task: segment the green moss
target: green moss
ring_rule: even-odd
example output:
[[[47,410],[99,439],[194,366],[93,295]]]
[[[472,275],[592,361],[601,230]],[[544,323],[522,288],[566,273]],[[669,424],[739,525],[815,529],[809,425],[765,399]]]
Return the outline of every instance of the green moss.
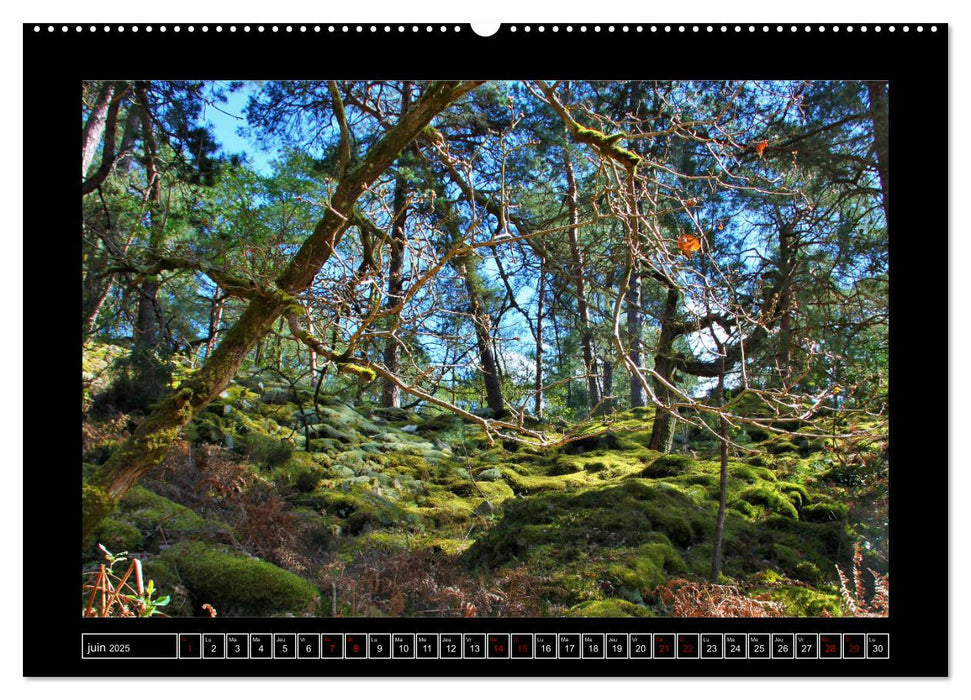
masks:
[[[809,495],[807,489],[803,486],[796,483],[779,481],[775,486],[798,508],[800,508],[809,501]]]
[[[640,598],[649,596],[656,587],[665,583],[672,574],[680,573],[686,570],[683,560],[667,538],[662,536],[663,541],[648,543],[635,548],[615,562],[608,565],[603,576],[615,589],[625,589],[637,592]]]
[[[848,508],[843,504],[830,501],[825,501],[808,505],[803,508],[801,514],[802,519],[809,522],[826,522],[843,521],[847,519]]]
[[[467,558],[470,562],[501,564],[513,559],[530,558],[535,547],[546,544],[553,546],[566,561],[569,552],[575,550],[592,551],[602,547],[635,546],[656,541],[657,534],[661,533],[677,546],[686,546],[705,530],[698,516],[691,498],[674,488],[631,480],[616,486],[587,490],[577,493],[549,493],[507,501],[503,517],[498,524],[470,548]]]
[[[648,608],[634,604],[626,600],[614,598],[599,600],[592,600],[576,605],[568,611],[571,616],[582,617],[598,617],[609,618],[632,617],[654,617],[653,612]]]
[[[825,614],[838,617],[841,613],[840,598],[836,590],[826,591],[795,585],[775,585],[765,589],[754,589],[750,595],[765,595],[768,599],[783,603],[784,609],[784,615],[788,617],[817,617]]]
[[[83,525],[82,542],[88,541],[94,530],[115,507],[115,502],[104,489],[85,483],[82,487],[82,521]]]
[[[784,494],[766,484],[757,484],[740,491],[739,498],[754,505],[762,505],[767,509],[793,519],[797,519],[799,515],[791,500]]]
[[[798,447],[789,440],[782,438],[775,438],[765,446],[770,454],[777,455],[792,452],[798,452]]]
[[[158,558],[173,568],[198,608],[205,603],[212,605],[220,616],[271,616],[289,614],[300,616],[313,614],[318,608],[320,592],[313,584],[285,570],[268,563],[237,554],[222,548],[196,542],[175,544]]]
[[[128,523],[112,518],[106,518],[95,531],[92,538],[93,543],[104,545],[110,552],[134,551],[138,549],[143,539],[143,534],[140,529]]]
[[[635,169],[640,162],[640,157],[632,151],[620,147],[617,143],[620,139],[625,138],[625,134],[608,135],[597,130],[584,127],[574,122],[574,136],[576,140],[590,144],[603,155],[619,162],[630,170]]]
[[[647,478],[656,478],[677,476],[699,468],[699,463],[693,458],[683,455],[675,455],[671,454],[662,456],[656,459],[649,465],[640,472],[640,475]]]
[[[569,488],[578,488],[584,483],[582,479],[571,475],[555,477],[522,475],[508,468],[504,473],[504,477],[512,487],[514,492],[518,494],[527,495],[553,491],[563,491]]]
[[[493,467],[482,471],[478,475],[477,479],[489,482],[498,480],[498,479],[502,478],[502,471],[498,468]]]
[[[772,482],[777,481],[776,475],[767,468],[729,462],[729,474],[731,478],[741,480],[750,484],[754,484],[760,481],[768,481]]]
[[[294,447],[292,443],[262,434],[253,434],[246,437],[246,445],[251,461],[265,467],[273,467],[281,465],[287,462],[293,453]]]
[[[740,514],[749,519],[754,519],[758,517],[759,511],[757,508],[750,503],[744,500],[734,500],[726,505],[727,509],[732,510]]]
[[[204,519],[191,510],[151,491],[140,485],[135,485],[119,502],[116,519],[123,520],[140,530],[143,536],[142,546],[153,552],[164,543],[179,539],[211,539],[229,531],[229,527],[222,523]]]

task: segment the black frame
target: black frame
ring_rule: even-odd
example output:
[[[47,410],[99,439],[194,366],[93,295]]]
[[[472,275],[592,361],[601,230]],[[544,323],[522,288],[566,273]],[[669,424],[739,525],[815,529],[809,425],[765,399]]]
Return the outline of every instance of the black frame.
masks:
[[[42,376],[47,386],[76,387],[64,392],[64,414],[76,416],[80,406],[80,321],[77,154],[77,100],[81,79],[120,77],[252,79],[303,78],[517,79],[522,78],[633,79],[665,78],[836,79],[882,78],[890,81],[892,184],[890,224],[891,276],[891,570],[893,583],[890,618],[657,619],[339,619],[158,618],[145,620],[85,619],[78,616],[76,562],[80,515],[79,432],[55,435],[26,427],[25,445],[44,444],[44,457],[28,456],[24,465],[25,561],[24,675],[32,676],[757,676],[945,676],[949,673],[947,455],[944,439],[927,443],[909,424],[924,421],[919,397],[932,376],[937,387],[946,381],[946,357],[920,355],[924,334],[947,329],[947,280],[941,255],[947,230],[947,174],[948,25],[866,25],[785,25],[751,26],[719,25],[584,25],[505,25],[491,38],[478,37],[468,25],[405,25],[406,32],[367,25],[281,25],[195,25],[163,26],[121,25],[96,25],[24,25],[25,297],[25,374],[29,381]],[[686,633],[889,633],[890,660],[517,660],[344,660],[338,661],[82,660],[79,647],[82,632],[239,633],[243,632]],[[911,298],[940,300],[920,307],[918,318],[907,308]],[[44,503],[44,520],[35,517],[35,502]],[[63,550],[50,547],[63,538]]]

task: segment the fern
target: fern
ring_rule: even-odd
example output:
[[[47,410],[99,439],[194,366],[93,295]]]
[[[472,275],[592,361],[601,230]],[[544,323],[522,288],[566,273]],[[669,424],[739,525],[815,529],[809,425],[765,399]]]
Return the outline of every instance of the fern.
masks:
[[[863,570],[862,553],[858,542],[854,546],[854,553],[852,571],[852,586],[849,578],[837,564],[837,572],[840,582],[840,591],[845,613],[853,617],[886,617],[889,613],[889,574],[883,575],[870,568],[866,568],[873,579],[873,594],[867,602],[866,587],[862,571]]]

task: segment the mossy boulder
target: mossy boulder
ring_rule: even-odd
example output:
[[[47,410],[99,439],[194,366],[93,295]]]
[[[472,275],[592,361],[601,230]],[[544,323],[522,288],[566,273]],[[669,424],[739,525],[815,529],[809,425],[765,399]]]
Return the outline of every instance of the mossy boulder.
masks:
[[[397,407],[377,407],[369,410],[368,415],[373,418],[375,417],[390,422],[407,422],[411,420],[412,414],[407,410]]]
[[[835,587],[831,587],[827,590],[819,590],[811,587],[799,585],[776,585],[765,589],[756,588],[750,594],[783,603],[783,614],[788,617],[818,617],[824,615],[835,617],[841,615],[841,606],[839,593]]]
[[[173,590],[178,582],[163,580],[174,571],[185,590],[197,614],[202,614],[201,605],[209,603],[221,617],[239,616],[260,617],[283,615],[308,616],[318,611],[320,592],[313,584],[292,573],[266,562],[219,547],[197,542],[182,542],[164,551],[158,558],[161,563],[168,566],[159,567],[152,563],[146,566],[150,576],[155,575],[160,590]]]
[[[688,496],[676,489],[630,480],[616,486],[573,493],[548,493],[507,501],[501,521],[471,546],[466,555],[467,562],[496,566],[515,560],[532,559],[543,545],[550,545],[557,554],[557,562],[568,565],[571,553],[595,551],[604,547],[635,547],[656,541],[660,533],[677,546],[686,546],[710,529]]]
[[[129,542],[134,541],[134,532],[127,527],[135,528],[142,534],[137,543],[139,548],[148,551],[156,551],[167,542],[190,539],[203,539],[227,542],[232,540],[231,528],[223,523],[203,518],[190,509],[174,502],[137,484],[123,496],[111,517],[115,534],[119,535],[124,531]]]
[[[699,464],[696,459],[683,455],[677,455],[671,454],[659,457],[653,461],[645,468],[640,473],[641,476],[647,478],[657,478],[677,476],[698,468]]]
[[[788,496],[777,489],[773,486],[763,483],[748,487],[740,492],[739,498],[751,504],[764,506],[766,509],[790,518],[796,519],[800,516],[795,506]]]
[[[477,479],[484,481],[496,481],[502,478],[502,470],[496,467],[482,470],[478,475]]]
[[[573,455],[582,454],[597,450],[612,450],[620,448],[620,441],[617,435],[611,432],[608,432],[600,434],[587,436],[568,443],[563,447],[564,454]]]
[[[95,530],[92,539],[93,544],[101,544],[113,553],[137,551],[145,538],[143,532],[133,525],[113,518],[108,518]],[[98,554],[93,554],[91,558],[100,558]]]
[[[623,599],[615,598],[592,600],[579,604],[570,609],[570,615],[578,617],[600,617],[607,618],[630,617],[654,617],[653,612],[648,608]]]
[[[848,508],[843,504],[831,501],[823,501],[805,506],[802,510],[801,515],[802,519],[809,522],[826,522],[843,521],[847,518]]]

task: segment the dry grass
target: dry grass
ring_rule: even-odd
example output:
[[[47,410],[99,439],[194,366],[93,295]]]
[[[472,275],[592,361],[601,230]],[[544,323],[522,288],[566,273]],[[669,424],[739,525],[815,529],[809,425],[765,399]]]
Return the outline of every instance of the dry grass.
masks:
[[[448,555],[430,550],[406,551],[372,551],[359,553],[350,564],[338,561],[322,568],[318,577],[322,590],[336,595],[335,613],[342,616],[366,616],[376,614],[392,616],[475,617],[527,617],[544,615],[543,595],[549,586],[542,578],[530,573],[523,567],[505,570],[489,586],[468,574]]]
[[[700,583],[679,579],[675,579],[656,589],[656,594],[663,605],[670,609],[670,616],[677,617],[783,617],[783,607],[781,603],[759,598],[747,597],[734,586]]]

